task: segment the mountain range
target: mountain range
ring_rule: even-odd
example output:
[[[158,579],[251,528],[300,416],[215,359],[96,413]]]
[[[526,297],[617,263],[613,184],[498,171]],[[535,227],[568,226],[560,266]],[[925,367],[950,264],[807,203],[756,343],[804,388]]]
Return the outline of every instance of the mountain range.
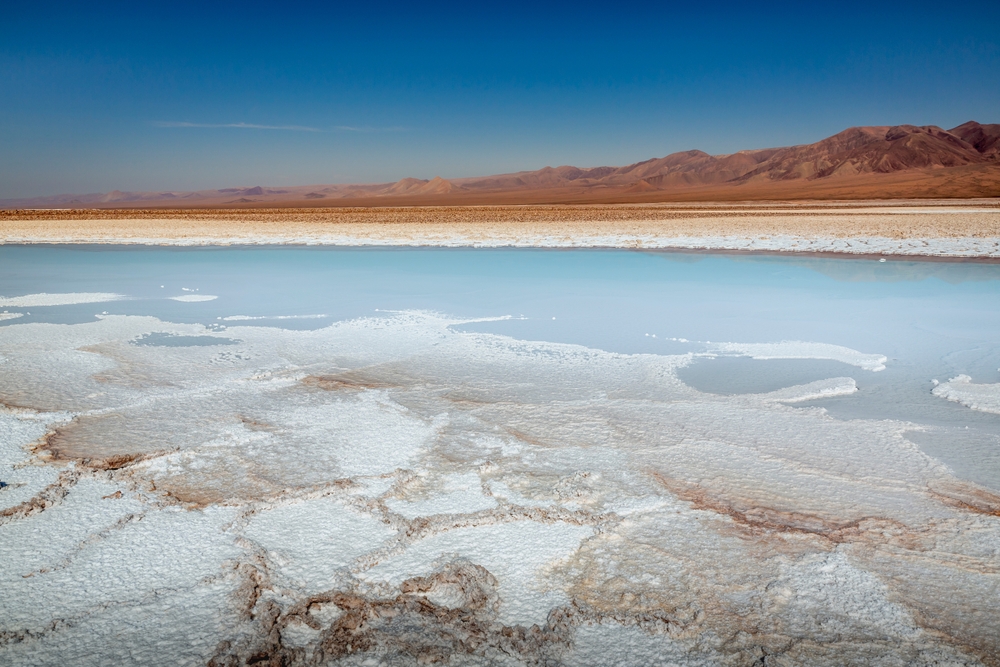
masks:
[[[812,144],[742,151],[725,155],[711,155],[699,150],[689,150],[620,167],[607,166],[584,168],[565,166],[482,177],[417,179],[408,177],[393,183],[319,185],[271,188],[258,186],[184,192],[113,192],[0,201],[0,208],[45,207],[170,207],[345,206],[549,203],[595,203],[785,199],[837,199],[939,197],[1000,197],[1000,124],[981,124],[972,120],[949,130],[932,125],[856,126]]]

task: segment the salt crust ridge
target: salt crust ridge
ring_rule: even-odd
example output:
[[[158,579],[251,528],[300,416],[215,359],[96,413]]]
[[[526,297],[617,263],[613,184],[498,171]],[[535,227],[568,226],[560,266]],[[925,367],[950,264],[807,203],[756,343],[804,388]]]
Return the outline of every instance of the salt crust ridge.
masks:
[[[171,300],[182,302],[202,302],[211,301],[217,299],[218,297],[214,295],[189,294],[185,295],[167,297]]]
[[[962,374],[938,385],[932,390],[932,394],[964,405],[972,409],[995,414],[1000,414],[1000,384],[974,384],[970,376]]]
[[[845,377],[838,377],[790,387],[758,395],[762,398],[784,403],[793,403],[853,394],[858,390],[856,382],[853,378]]]
[[[712,344],[710,349],[717,353],[743,355],[762,360],[775,359],[823,359],[837,361],[875,372],[884,370],[887,359],[884,355],[863,353],[841,346],[823,343],[796,341],[784,341],[775,343],[722,343]]]
[[[819,409],[794,409],[781,403],[855,391],[852,378],[837,378],[760,395],[720,396],[699,393],[680,382],[675,373],[691,356],[619,355],[578,347],[455,332],[456,319],[425,313],[397,313],[300,332],[236,326],[223,333],[146,317],[109,316],[78,325],[22,324],[0,329],[0,401],[0,480],[16,482],[0,490],[6,518],[0,525],[0,593],[5,601],[0,628],[0,661],[18,664],[237,664],[265,660],[296,664],[413,664],[435,662],[466,665],[751,664],[767,658],[779,664],[990,664],[997,654],[1000,589],[998,499],[955,477],[901,436],[910,425],[884,421],[836,421]],[[238,350],[132,346],[129,341],[154,331],[184,335],[227,335],[240,339]]]
[[[805,236],[778,234],[763,236],[691,236],[669,237],[625,234],[599,235],[568,234],[564,236],[520,234],[510,236],[468,235],[440,233],[393,235],[385,233],[378,236],[325,234],[303,235],[241,235],[186,237],[158,236],[124,238],[117,236],[54,239],[43,236],[21,235],[7,235],[0,243],[13,244],[74,243],[101,244],[193,246],[218,245],[303,245],[366,246],[520,248],[625,248],[828,253],[944,257],[1000,257],[1000,239],[993,237],[919,238],[862,237],[848,238]]]
[[[218,318],[223,321],[241,321],[264,320],[279,320],[302,319],[322,319],[329,316],[321,313],[314,315],[288,315],[266,316],[253,316],[237,315],[222,317]]]
[[[114,301],[126,298],[124,295],[112,293],[39,293],[13,297],[0,297],[0,307],[33,307],[56,306]],[[0,319],[8,319],[1,315]],[[16,317],[20,315],[12,315]]]

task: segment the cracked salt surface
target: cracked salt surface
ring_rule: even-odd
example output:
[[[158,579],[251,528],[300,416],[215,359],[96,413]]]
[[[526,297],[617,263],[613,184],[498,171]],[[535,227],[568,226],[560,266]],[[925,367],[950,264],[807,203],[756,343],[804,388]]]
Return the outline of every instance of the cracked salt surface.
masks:
[[[316,498],[265,509],[255,509],[241,534],[266,553],[276,572],[276,577],[287,586],[301,590],[320,591],[332,588],[339,583],[338,575],[347,572],[355,560],[376,549],[395,535],[392,528],[368,513],[359,511],[329,498]]]
[[[899,419],[836,419],[809,401],[854,401],[873,378],[893,377],[898,350],[813,343],[732,343],[695,353],[837,360],[836,375],[755,393],[707,394],[681,382],[680,369],[719,361],[682,354],[621,354],[567,343],[535,342],[467,329],[477,321],[422,311],[384,312],[304,332],[241,324],[224,330],[232,345],[136,346],[132,342],[150,334],[194,338],[221,336],[204,325],[114,314],[77,324],[16,323],[0,328],[0,482],[0,664],[452,664],[457,665],[996,664],[1000,657],[1000,496],[955,474],[904,437],[916,425]],[[956,392],[983,385],[957,379],[938,386]]]
[[[0,480],[6,484],[0,491],[0,524],[10,521],[17,509],[57,481],[60,471],[47,466],[31,465],[30,455],[23,449],[29,444],[42,438],[47,432],[48,422],[36,418],[30,411],[5,409],[0,408]]]
[[[458,514],[490,509],[496,507],[496,502],[483,494],[481,478],[477,473],[470,473],[451,475],[447,476],[438,484],[434,495],[428,498],[412,499],[391,498],[385,501],[388,508],[408,519],[439,514]]]
[[[390,558],[364,573],[362,579],[371,582],[384,582],[398,587],[406,579],[431,574],[442,565],[456,559],[463,559],[482,565],[499,580],[498,592],[501,601],[497,620],[506,625],[544,625],[550,610],[567,604],[570,600],[562,590],[547,585],[544,569],[573,554],[582,541],[594,533],[591,527],[558,523],[548,524],[532,521],[487,525],[474,528],[456,528],[420,541],[395,558]]]
[[[368,655],[405,662],[432,655],[485,665],[504,652],[517,665],[545,658],[571,664],[658,664],[668,655],[689,664],[734,659],[766,651],[823,664],[849,654],[858,660],[975,660],[994,651],[992,621],[967,627],[960,611],[923,599],[920,590],[936,577],[990,614],[999,572],[990,562],[1000,544],[991,495],[959,480],[903,438],[898,424],[832,420],[820,411],[781,407],[783,403],[856,390],[853,378],[835,378],[762,394],[711,396],[688,389],[675,375],[690,357],[631,356],[452,330],[455,320],[422,313],[399,313],[306,332],[235,328],[247,358],[212,367],[215,351],[201,347],[136,348],[127,342],[146,331],[193,331],[150,318],[112,317],[74,326],[30,325],[32,342],[48,353],[81,350],[106,362],[63,366],[23,365],[18,328],[4,329],[0,347],[13,363],[1,389],[73,413],[10,409],[4,416],[10,466],[33,461],[25,446],[37,441],[35,470],[51,470],[44,457],[71,463],[61,479],[66,493],[44,508],[3,525],[5,618],[3,653],[27,664],[57,661],[86,648],[101,660],[121,658],[126,640],[135,662],[239,659],[264,651],[289,659],[349,664]],[[121,631],[158,618],[157,642]],[[91,391],[95,370],[106,380],[98,397]],[[625,642],[617,656],[607,656],[606,641]],[[936,621],[918,624],[931,603]]]

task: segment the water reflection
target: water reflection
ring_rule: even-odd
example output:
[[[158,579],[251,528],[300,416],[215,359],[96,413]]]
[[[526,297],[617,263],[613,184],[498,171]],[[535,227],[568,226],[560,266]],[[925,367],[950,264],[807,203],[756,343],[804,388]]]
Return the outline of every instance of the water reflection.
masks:
[[[908,259],[897,257],[873,258],[865,256],[853,257],[831,257],[827,255],[812,255],[807,257],[792,254],[726,253],[699,251],[637,251],[652,254],[673,263],[691,265],[721,256],[734,263],[767,266],[777,269],[802,268],[817,272],[840,282],[917,282],[935,278],[949,284],[1000,280],[1000,262],[992,258],[966,258],[944,259],[936,258]]]

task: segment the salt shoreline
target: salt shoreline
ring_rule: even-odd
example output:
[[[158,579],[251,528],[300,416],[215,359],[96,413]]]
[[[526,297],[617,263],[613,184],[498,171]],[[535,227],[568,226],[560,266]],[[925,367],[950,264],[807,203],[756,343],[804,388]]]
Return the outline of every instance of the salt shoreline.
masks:
[[[705,252],[738,252],[852,256],[1000,260],[1000,203],[996,200],[970,200],[963,202],[773,202],[769,204],[718,205],[508,206],[484,207],[390,207],[302,209],[233,209],[0,211],[0,244],[89,244],[189,246],[280,245],[523,248],[614,248]]]
[[[324,235],[302,236],[256,235],[217,237],[142,237],[94,236],[90,238],[38,236],[7,237],[0,240],[0,245],[128,245],[189,247],[196,246],[250,246],[273,245],[359,247],[446,247],[463,248],[622,249],[820,256],[849,256],[860,258],[904,257],[908,259],[966,259],[984,261],[1000,261],[1000,237],[974,238],[932,238],[898,239],[881,237],[849,238],[779,236],[753,237],[687,237],[661,238],[645,236],[551,237],[491,238],[487,236],[456,235],[451,237],[398,235]]]
[[[571,206],[567,205],[328,208],[306,209],[122,209],[47,211],[0,211],[0,244],[90,244],[192,246],[283,245],[522,248],[610,248],[710,252],[790,253],[814,255],[1000,260],[1000,201],[995,199],[926,201],[786,202],[727,204]]]

